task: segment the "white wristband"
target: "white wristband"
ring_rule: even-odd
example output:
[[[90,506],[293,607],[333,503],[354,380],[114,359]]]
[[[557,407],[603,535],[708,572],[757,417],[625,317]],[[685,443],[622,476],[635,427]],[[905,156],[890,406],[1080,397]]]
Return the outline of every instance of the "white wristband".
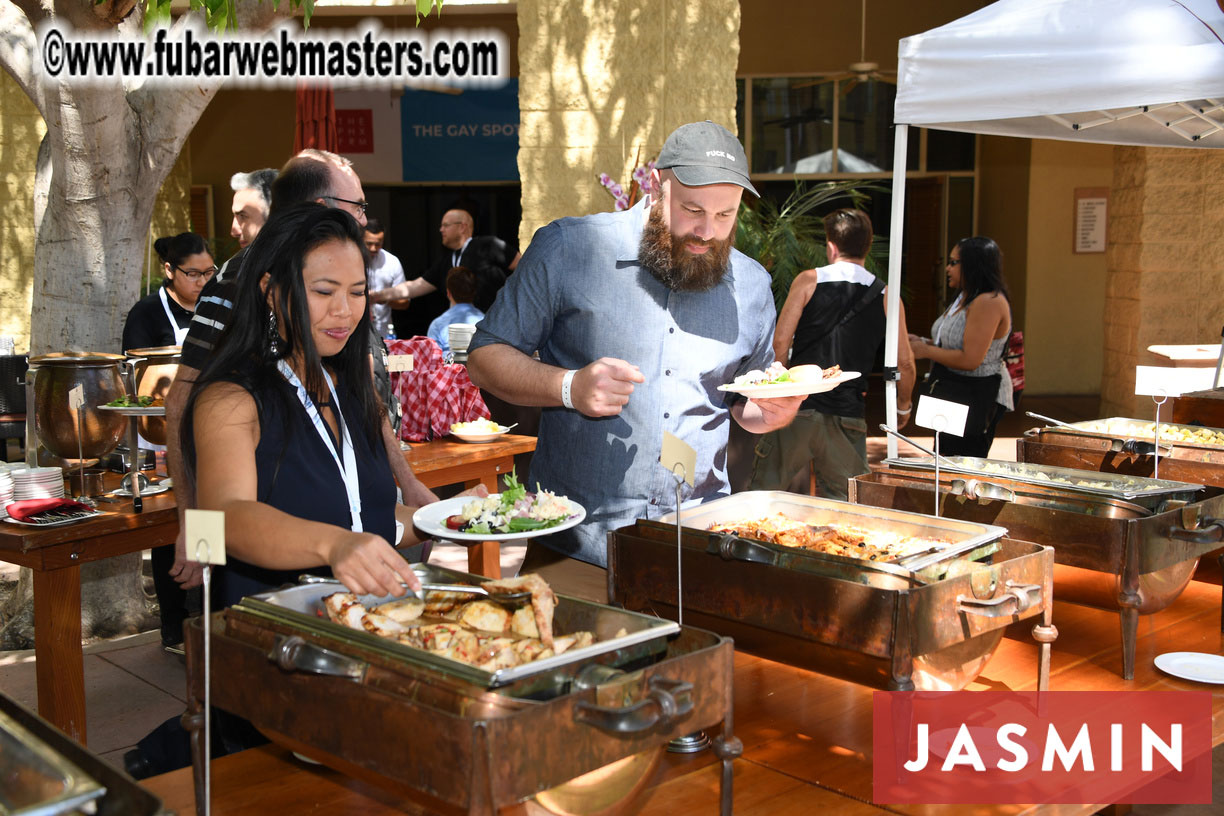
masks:
[[[572,382],[578,370],[568,370],[563,377],[561,395],[561,400],[564,407],[568,409],[574,409],[571,394]]]

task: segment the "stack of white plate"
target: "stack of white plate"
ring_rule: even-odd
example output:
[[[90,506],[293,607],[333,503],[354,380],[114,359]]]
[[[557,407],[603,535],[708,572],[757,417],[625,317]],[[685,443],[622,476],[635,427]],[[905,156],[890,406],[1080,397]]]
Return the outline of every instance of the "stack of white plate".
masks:
[[[38,467],[16,470],[11,473],[14,484],[14,501],[20,501],[29,499],[48,498],[57,498],[65,496],[65,488],[63,470],[59,467]]]
[[[7,517],[7,505],[14,501],[15,485],[9,468],[5,467],[0,467],[0,519]]]

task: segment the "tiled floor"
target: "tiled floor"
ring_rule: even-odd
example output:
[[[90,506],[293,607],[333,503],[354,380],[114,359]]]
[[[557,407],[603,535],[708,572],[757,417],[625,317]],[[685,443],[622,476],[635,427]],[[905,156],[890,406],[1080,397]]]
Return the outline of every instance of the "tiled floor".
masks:
[[[157,631],[86,646],[85,669],[89,747],[104,758],[122,768],[122,755],[146,734],[169,717],[182,713],[185,705],[185,670],[180,658],[164,653]],[[1067,422],[1098,417],[1096,398],[1070,397],[1066,398],[1027,398],[1019,411],[1009,415],[1003,421],[991,456],[1003,459],[1015,459],[1015,437],[1038,423],[1021,413],[1026,408]],[[0,690],[30,708],[36,708],[33,652],[0,652]],[[1138,816],[1204,816],[1219,812],[1218,806],[1137,806],[1132,812]],[[466,572],[467,550],[457,545],[437,546],[429,562]],[[502,547],[502,574],[513,575],[522,561],[525,548],[522,544]],[[1224,746],[1215,750],[1213,759],[1216,802],[1224,802]],[[881,436],[869,439],[869,458],[874,461],[884,457],[885,438]],[[931,437],[914,435],[921,444],[929,444]],[[869,422],[869,427],[878,427],[879,418]],[[6,565],[0,565],[0,572],[11,573]]]

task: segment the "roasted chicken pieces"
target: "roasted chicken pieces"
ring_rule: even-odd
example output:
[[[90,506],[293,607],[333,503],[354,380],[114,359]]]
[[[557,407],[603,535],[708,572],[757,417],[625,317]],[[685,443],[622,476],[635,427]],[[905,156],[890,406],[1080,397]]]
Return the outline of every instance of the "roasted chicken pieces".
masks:
[[[531,605],[511,611],[490,600],[471,600],[471,595],[454,592],[428,592],[424,600],[412,598],[392,601],[367,610],[353,593],[343,592],[327,596],[323,601],[328,616],[332,621],[491,671],[517,666],[594,643],[594,635],[589,632],[577,632],[554,638],[552,627],[556,598],[548,584],[536,574],[481,583],[491,594],[531,591]]]

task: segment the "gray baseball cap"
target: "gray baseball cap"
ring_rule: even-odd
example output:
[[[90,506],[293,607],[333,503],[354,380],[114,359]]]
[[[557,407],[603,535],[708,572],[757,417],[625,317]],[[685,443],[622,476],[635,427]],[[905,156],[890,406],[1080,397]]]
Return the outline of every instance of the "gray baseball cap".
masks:
[[[754,195],[760,196],[749,180],[747,157],[741,144],[733,134],[722,126],[709,120],[680,126],[667,139],[656,163],[657,169],[670,169],[684,186],[695,187],[723,183],[736,184]]]

